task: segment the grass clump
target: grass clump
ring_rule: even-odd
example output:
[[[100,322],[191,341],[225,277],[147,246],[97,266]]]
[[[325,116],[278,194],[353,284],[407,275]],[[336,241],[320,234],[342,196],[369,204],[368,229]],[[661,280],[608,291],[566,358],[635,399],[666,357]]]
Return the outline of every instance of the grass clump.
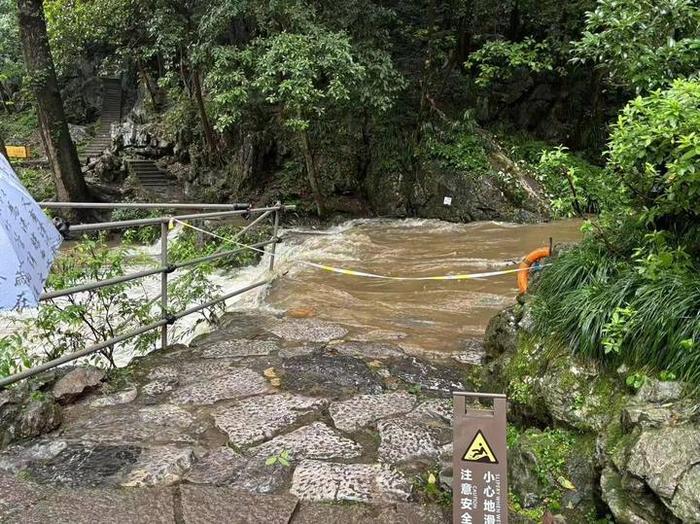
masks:
[[[542,276],[536,287],[536,295],[533,305],[536,328],[540,335],[567,345],[574,352],[612,366],[625,363],[634,368],[649,368],[665,375],[671,374],[700,387],[700,279],[697,265],[690,262],[677,248],[666,246],[660,250],[645,251],[644,258],[635,257],[635,251],[613,255],[602,243],[589,239],[581,245],[562,254]]]

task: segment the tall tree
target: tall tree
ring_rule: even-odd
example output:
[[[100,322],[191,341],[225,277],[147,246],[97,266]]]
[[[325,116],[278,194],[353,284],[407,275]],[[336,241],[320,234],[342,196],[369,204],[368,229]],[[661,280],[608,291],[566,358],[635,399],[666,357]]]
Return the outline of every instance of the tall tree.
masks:
[[[43,8],[43,0],[18,0],[18,9],[20,32],[26,69],[32,91],[35,97],[41,135],[47,155],[51,164],[58,197],[63,201],[87,201],[89,193],[81,171],[77,151],[70,135],[49,44]]]

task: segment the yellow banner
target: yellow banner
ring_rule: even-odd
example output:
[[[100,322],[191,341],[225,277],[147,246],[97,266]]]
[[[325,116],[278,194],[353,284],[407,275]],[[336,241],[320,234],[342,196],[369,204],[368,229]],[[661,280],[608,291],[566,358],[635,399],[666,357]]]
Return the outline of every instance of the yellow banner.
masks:
[[[8,157],[12,158],[25,159],[29,158],[30,154],[29,148],[25,146],[6,146],[6,150]]]

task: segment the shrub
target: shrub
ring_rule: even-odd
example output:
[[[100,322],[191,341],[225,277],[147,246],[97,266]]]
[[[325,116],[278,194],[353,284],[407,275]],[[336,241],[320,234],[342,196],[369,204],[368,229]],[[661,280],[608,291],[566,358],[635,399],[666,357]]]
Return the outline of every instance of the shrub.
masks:
[[[700,216],[700,81],[675,81],[670,89],[663,91],[656,91],[645,97],[639,97],[628,104],[619,117],[612,131],[608,152],[608,169],[619,181],[630,208],[641,215],[644,220],[662,228],[670,228],[687,218]]]

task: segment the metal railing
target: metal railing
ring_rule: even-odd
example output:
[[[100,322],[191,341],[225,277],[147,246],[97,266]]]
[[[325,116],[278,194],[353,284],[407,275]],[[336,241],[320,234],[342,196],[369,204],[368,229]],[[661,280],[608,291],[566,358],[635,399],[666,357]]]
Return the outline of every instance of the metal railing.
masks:
[[[162,204],[116,203],[83,203],[46,202],[39,204],[46,209],[141,209],[208,210],[212,212],[178,215],[171,215],[152,218],[77,225],[69,227],[71,232],[86,232],[156,226],[160,226],[160,263],[159,267],[95,282],[91,282],[60,290],[48,291],[41,295],[40,301],[46,301],[161,274],[161,295],[154,300],[160,300],[161,318],[152,323],[129,331],[99,343],[60,357],[0,380],[0,389],[4,387],[154,330],[160,329],[160,347],[165,348],[168,344],[168,326],[187,316],[212,307],[229,299],[270,283],[268,279],[259,281],[178,313],[169,313],[168,292],[169,275],[175,271],[213,261],[230,257],[250,249],[260,250],[269,246],[270,264],[268,269],[273,270],[276,256],[276,244],[280,242],[278,235],[281,214],[287,210],[294,210],[295,206],[278,203],[270,207],[254,208],[247,204],[212,204],[166,203]],[[170,263],[168,253],[169,244],[168,235],[172,221],[198,221],[223,219],[237,216],[247,218],[257,217],[233,236],[233,240],[259,225],[272,216],[272,236],[268,240],[230,250],[176,263]]]

